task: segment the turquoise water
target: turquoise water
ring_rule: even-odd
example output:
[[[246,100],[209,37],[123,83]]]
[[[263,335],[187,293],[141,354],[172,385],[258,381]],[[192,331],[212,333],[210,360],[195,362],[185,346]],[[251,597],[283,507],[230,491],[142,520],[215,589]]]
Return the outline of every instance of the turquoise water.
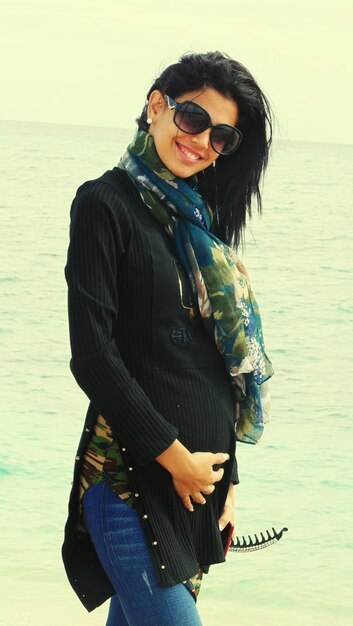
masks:
[[[213,626],[221,620],[222,626],[345,625],[353,623],[352,590],[353,569],[352,526],[352,317],[353,301],[352,278],[352,184],[353,146],[314,143],[282,142],[275,145],[265,185],[263,219],[254,218],[248,230],[244,255],[262,311],[267,347],[276,372],[272,380],[273,416],[259,447],[238,446],[241,485],[236,488],[238,535],[258,532],[267,528],[288,526],[289,531],[280,543],[260,552],[229,556],[227,563],[212,567],[200,595],[199,605],[204,626]],[[0,205],[2,220],[1,272],[2,418],[3,447],[0,462],[1,539],[1,626],[83,625],[104,626],[108,603],[88,615],[67,582],[60,553],[75,452],[88,402],[69,371],[69,349],[64,272],[68,241],[69,207],[76,188],[86,179],[96,177],[115,164],[132,135],[129,130],[0,121],[1,136],[0,155],[2,166]]]

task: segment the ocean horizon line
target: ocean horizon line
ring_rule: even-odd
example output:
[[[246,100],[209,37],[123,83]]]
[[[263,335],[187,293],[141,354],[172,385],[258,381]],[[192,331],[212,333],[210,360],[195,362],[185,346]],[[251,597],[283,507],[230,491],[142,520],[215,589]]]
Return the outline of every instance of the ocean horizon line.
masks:
[[[103,129],[120,130],[128,132],[133,132],[136,130],[136,126],[127,127],[125,126],[113,126],[110,124],[105,125],[103,124],[98,125],[91,123],[81,124],[73,122],[68,122],[37,120],[15,119],[0,118],[0,123],[4,122],[9,123],[16,123],[33,124],[50,126],[77,127]],[[315,139],[285,138],[275,135],[273,141],[274,144],[279,143],[289,143],[314,144],[338,146],[353,147],[353,143],[334,141],[324,141]]]

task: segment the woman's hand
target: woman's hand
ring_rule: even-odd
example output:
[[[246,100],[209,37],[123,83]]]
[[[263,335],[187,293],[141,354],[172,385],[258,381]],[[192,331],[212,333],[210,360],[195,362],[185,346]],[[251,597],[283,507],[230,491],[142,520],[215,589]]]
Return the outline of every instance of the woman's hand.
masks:
[[[230,482],[228,493],[223,510],[219,519],[219,528],[221,532],[229,522],[235,527],[235,513],[234,490],[234,485]]]
[[[214,483],[222,479],[224,472],[223,467],[213,471],[213,465],[220,465],[229,459],[229,455],[225,453],[197,452],[191,453],[176,439],[171,446],[155,459],[171,473],[175,490],[182,501],[185,508],[190,511],[194,511],[192,501],[203,505],[206,501],[202,494],[210,495],[214,490]]]
[[[193,501],[199,504],[205,504],[206,500],[202,494],[208,495],[212,493],[215,489],[214,484],[206,485],[199,487],[193,487],[192,482],[188,481],[178,480],[173,477],[173,483],[175,490],[180,498],[184,506],[188,511],[193,512],[194,510],[192,501]],[[213,481],[219,480],[217,476]],[[222,472],[221,478],[223,474],[223,470],[218,470]]]

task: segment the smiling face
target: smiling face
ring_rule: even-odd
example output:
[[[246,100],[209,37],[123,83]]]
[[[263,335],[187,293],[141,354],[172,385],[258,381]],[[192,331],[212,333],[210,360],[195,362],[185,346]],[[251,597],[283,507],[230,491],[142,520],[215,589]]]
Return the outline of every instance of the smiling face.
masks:
[[[195,174],[207,168],[218,158],[219,154],[212,149],[209,139],[211,127],[196,135],[187,134],[177,128],[173,121],[174,111],[169,108],[161,92],[154,90],[150,96],[147,112],[147,116],[152,119],[148,132],[153,136],[156,149],[161,160],[168,169],[176,176],[186,178]],[[220,124],[236,125],[238,117],[238,107],[234,100],[226,97],[211,87],[188,92],[174,99],[178,102],[191,100],[203,107],[209,114],[213,125]]]

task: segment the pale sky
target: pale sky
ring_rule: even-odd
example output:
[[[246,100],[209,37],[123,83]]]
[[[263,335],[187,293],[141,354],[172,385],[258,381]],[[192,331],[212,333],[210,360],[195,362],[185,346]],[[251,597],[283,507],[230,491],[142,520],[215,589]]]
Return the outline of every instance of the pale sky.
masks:
[[[347,143],[353,143],[352,103],[353,97],[353,49],[352,44],[353,0],[172,0],[21,0],[2,0],[0,12],[0,76],[1,82],[0,119],[37,121],[134,128],[134,118],[141,112],[147,90],[160,70],[177,59],[185,51],[223,50],[244,64],[253,73],[271,102],[278,120],[277,134],[286,139]]]

